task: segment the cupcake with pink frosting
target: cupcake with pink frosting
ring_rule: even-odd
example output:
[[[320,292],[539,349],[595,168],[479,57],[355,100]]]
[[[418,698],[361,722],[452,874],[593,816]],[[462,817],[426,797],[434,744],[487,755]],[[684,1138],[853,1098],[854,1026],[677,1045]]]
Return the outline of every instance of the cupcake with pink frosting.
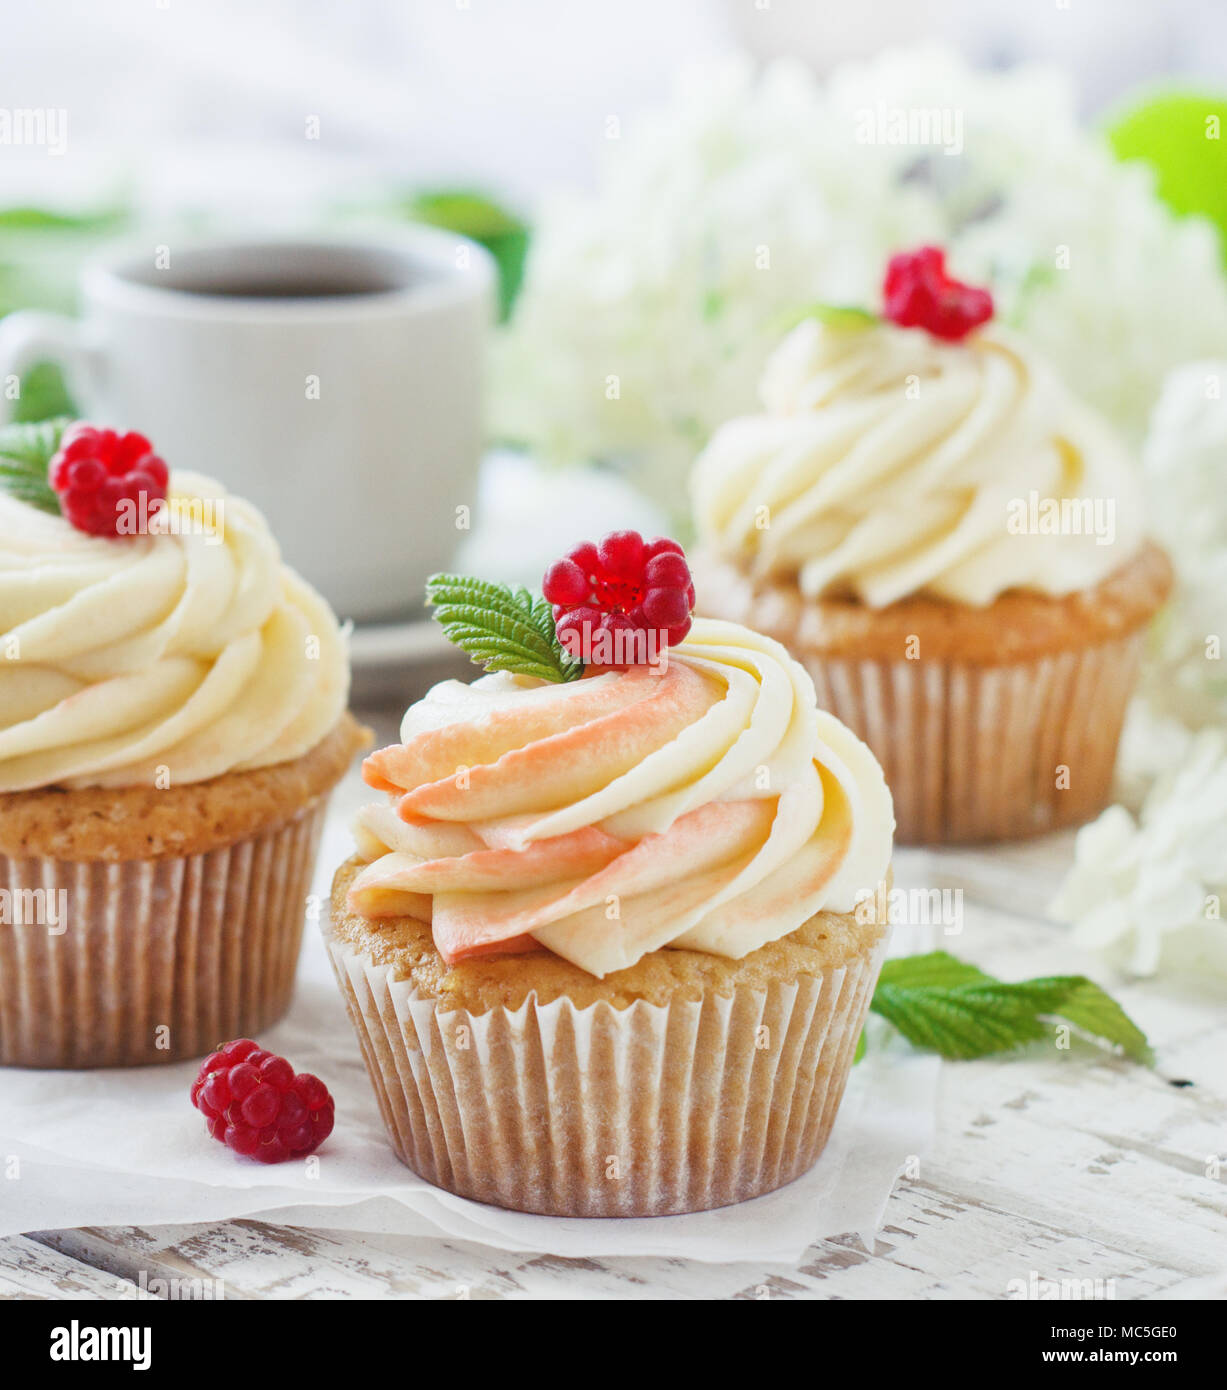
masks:
[[[745,1200],[795,1179],[816,1161],[832,1127],[882,958],[887,930],[872,908],[889,873],[893,826],[891,797],[870,751],[833,716],[817,709],[812,681],[780,644],[733,623],[690,619],[694,595],[680,547],[619,532],[598,546],[581,546],[546,575],[545,596],[445,575],[430,584],[438,618],[488,672],[472,683],[442,682],[406,712],[398,742],[367,757],[363,775],[379,796],[356,818],[356,852],[336,875],[327,941],[396,1154],[417,1173],[455,1194],[513,1209],[570,1216],[631,1216],[695,1211]]]

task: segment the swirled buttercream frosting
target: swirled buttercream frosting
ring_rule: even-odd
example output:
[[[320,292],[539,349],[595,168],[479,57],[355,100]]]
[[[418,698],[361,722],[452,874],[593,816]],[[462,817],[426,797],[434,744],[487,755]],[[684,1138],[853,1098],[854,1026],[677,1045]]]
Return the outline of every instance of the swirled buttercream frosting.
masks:
[[[1059,595],[1096,585],[1135,553],[1142,543],[1142,508],[1135,466],[1104,421],[1069,392],[1054,372],[1011,335],[994,327],[954,344],[887,323],[858,329],[828,327],[811,318],[785,339],[767,365],[761,385],[762,414],[731,420],[717,431],[695,465],[691,492],[701,541],[761,578],[794,578],[806,596],[851,596],[877,608],[916,593],[982,606],[1010,588]]]
[[[400,742],[367,757],[363,776],[387,797],[364,808],[354,824],[359,853],[367,863],[350,887],[350,906],[367,917],[412,916],[431,922],[435,945],[449,964],[477,955],[521,952],[544,947],[600,978],[662,948],[684,948],[737,959],[795,930],[819,910],[851,911],[885,877],[891,852],[894,814],[882,773],[868,749],[830,714],[817,709],[811,679],[778,643],[735,624],[699,619],[662,668],[636,666],[561,685],[504,673],[438,684],[404,715]]]
[[[170,523],[142,534],[102,539],[77,530],[66,520],[0,494],[0,792],[62,785],[67,788],[191,783],[296,759],[322,740],[344,712],[348,691],[348,660],[337,620],[324,600],[282,563],[276,543],[259,511],[212,480],[181,472],[170,479]]]

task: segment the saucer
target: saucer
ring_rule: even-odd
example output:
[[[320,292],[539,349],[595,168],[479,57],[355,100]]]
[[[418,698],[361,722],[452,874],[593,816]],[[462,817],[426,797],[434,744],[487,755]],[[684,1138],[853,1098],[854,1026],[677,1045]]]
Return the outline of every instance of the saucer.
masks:
[[[423,695],[430,685],[448,677],[478,674],[464,654],[451,644],[437,622],[429,617],[403,622],[354,626],[350,633],[349,644],[352,675],[351,700],[356,705],[397,705],[401,710]]]

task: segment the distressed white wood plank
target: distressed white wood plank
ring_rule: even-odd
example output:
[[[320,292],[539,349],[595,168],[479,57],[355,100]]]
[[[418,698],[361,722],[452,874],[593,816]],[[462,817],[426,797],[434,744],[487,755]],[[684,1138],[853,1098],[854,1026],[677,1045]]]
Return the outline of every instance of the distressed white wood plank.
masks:
[[[52,1250],[25,1236],[0,1238],[0,1299],[111,1299],[117,1296],[117,1280],[89,1262]]]

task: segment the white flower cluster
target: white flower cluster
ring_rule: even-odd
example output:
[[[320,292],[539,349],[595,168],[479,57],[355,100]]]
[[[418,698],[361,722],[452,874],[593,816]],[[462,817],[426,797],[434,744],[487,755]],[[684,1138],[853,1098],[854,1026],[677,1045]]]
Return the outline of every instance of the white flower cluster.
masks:
[[[1227,728],[1227,360],[1191,362],[1171,373],[1164,385],[1142,456],[1151,530],[1174,561],[1177,584],[1171,601],[1153,630],[1142,685],[1143,697],[1155,715],[1176,718],[1191,729],[1216,724]]]
[[[815,302],[877,304],[886,258],[895,250],[935,240],[947,246],[954,273],[991,282],[1003,317],[1026,330],[1078,392],[1099,406],[1137,443],[1164,373],[1177,364],[1215,352],[1227,338],[1227,293],[1213,230],[1198,219],[1175,219],[1157,199],[1145,168],[1115,162],[1101,139],[1080,127],[1066,81],[1048,70],[978,73],[944,50],[925,47],[843,67],[823,86],[803,67],[780,62],[761,74],[737,61],[697,69],[683,82],[671,107],[610,143],[605,174],[593,196],[563,199],[543,210],[515,316],[500,345],[494,388],[497,433],[562,462],[604,459],[627,465],[644,488],[680,516],[689,464],[716,424],[753,406],[759,370],[788,318]]]
[[[1113,806],[1077,833],[1075,863],[1052,907],[1056,916],[1075,922],[1075,941],[1102,952],[1138,975],[1151,975],[1162,967],[1227,974],[1227,927],[1221,914],[1227,886],[1227,742],[1219,730],[1206,730],[1192,738],[1186,758],[1156,780],[1136,821],[1123,806]]]
[[[1171,372],[1164,384],[1143,452],[1150,529],[1174,561],[1176,581],[1172,598],[1152,629],[1138,697],[1131,708],[1121,747],[1117,780],[1124,805],[1113,806],[1077,835],[1075,863],[1052,907],[1054,915],[1076,922],[1076,940],[1143,975],[1174,965],[1227,974],[1227,926],[1221,916],[1221,901],[1227,887],[1227,665],[1227,361],[1193,361]],[[1142,807],[1137,822],[1125,805]]]

